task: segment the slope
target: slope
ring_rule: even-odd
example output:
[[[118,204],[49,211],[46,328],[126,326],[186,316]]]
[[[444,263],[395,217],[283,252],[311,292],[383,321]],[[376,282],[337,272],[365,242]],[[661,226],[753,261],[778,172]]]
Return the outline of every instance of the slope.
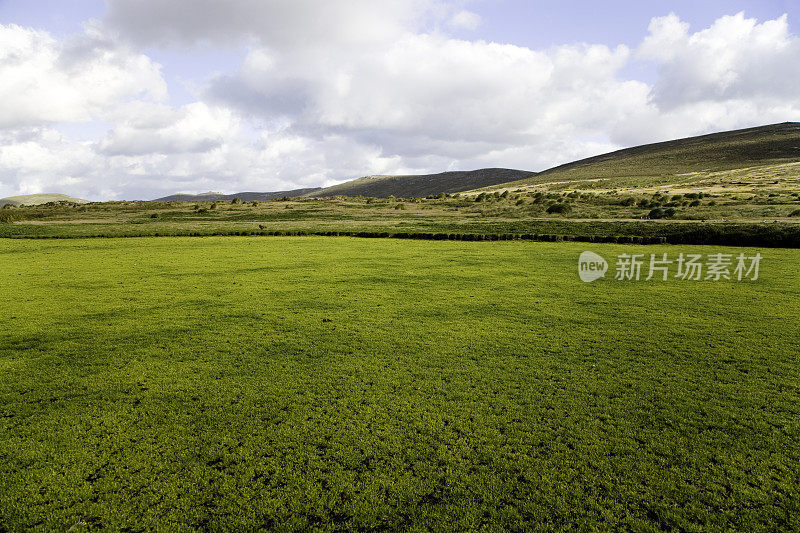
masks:
[[[494,168],[489,168],[471,171],[454,171],[424,175],[380,176],[369,176],[322,189],[307,195],[314,197],[347,196],[386,197],[392,196],[405,198],[414,197],[423,197],[445,193],[454,193],[530,177],[535,173],[521,170]]]
[[[19,206],[22,205],[40,205],[52,202],[66,202],[84,204],[90,201],[73,197],[65,194],[55,193],[43,193],[41,194],[21,195],[8,197],[0,199],[0,207],[7,205]]]
[[[558,183],[580,189],[673,186],[692,186],[756,185],[760,182],[797,178],[800,159],[800,123],[782,123],[771,125],[718,133],[633,147],[561,165],[520,180],[513,181],[489,189],[522,188]]]

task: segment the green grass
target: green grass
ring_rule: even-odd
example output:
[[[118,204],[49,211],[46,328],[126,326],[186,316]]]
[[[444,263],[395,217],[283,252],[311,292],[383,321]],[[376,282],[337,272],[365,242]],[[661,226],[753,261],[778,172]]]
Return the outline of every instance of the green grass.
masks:
[[[407,241],[380,238],[212,238],[0,240],[0,376],[0,530],[83,530],[296,529],[578,530],[800,530],[800,397],[797,350],[800,285],[797,250],[764,249],[761,278],[754,282],[579,282],[576,262],[580,252],[589,248],[609,258],[641,247],[563,243]],[[660,247],[642,249],[647,253],[716,252],[718,247]]]

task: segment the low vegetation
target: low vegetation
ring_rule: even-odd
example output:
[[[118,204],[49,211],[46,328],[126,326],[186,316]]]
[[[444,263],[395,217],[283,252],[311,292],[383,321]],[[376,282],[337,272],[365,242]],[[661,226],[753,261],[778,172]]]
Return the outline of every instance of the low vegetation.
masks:
[[[282,198],[261,202],[112,202],[77,205],[56,204],[0,210],[0,237],[162,236],[169,235],[369,234],[375,236],[447,234],[461,241],[471,236],[538,239],[542,236],[558,236],[564,239],[647,239],[655,242],[800,247],[800,226],[797,214],[800,198],[791,192],[760,194],[734,198],[700,193],[671,194],[659,193],[640,194],[556,192],[497,192],[491,193],[448,195],[415,199],[354,197],[314,198]]]
[[[448,242],[335,238],[212,238],[0,240],[0,320],[6,326],[0,344],[0,530],[377,530],[800,530],[800,400],[797,348],[800,289],[795,250],[765,249],[758,281],[619,282],[606,278],[587,285],[577,279],[577,258],[587,244],[514,242]],[[593,244],[588,248],[609,259],[634,249],[630,246]],[[733,248],[683,247],[682,253],[739,253]],[[165,206],[157,222],[187,214]],[[656,246],[641,251],[674,254],[676,248]],[[129,217],[150,219],[132,205]]]

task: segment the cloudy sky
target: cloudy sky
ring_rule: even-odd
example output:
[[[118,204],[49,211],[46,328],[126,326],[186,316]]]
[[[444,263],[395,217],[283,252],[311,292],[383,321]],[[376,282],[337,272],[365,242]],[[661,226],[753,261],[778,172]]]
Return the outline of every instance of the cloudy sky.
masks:
[[[711,132],[800,119],[800,4],[795,0],[687,0],[642,2],[637,0],[95,0],[0,0],[0,196],[57,191],[93,200],[150,199],[175,192],[266,191],[325,185],[370,174],[417,173],[496,166],[534,170],[627,146]]]

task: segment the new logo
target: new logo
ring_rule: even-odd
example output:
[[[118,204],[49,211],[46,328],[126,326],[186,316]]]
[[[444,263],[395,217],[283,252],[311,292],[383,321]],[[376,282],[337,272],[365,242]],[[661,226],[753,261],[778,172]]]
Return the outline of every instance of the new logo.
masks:
[[[605,274],[608,269],[608,264],[602,256],[590,251],[584,251],[579,258],[578,265],[579,277],[584,282],[591,282],[605,276]]]

